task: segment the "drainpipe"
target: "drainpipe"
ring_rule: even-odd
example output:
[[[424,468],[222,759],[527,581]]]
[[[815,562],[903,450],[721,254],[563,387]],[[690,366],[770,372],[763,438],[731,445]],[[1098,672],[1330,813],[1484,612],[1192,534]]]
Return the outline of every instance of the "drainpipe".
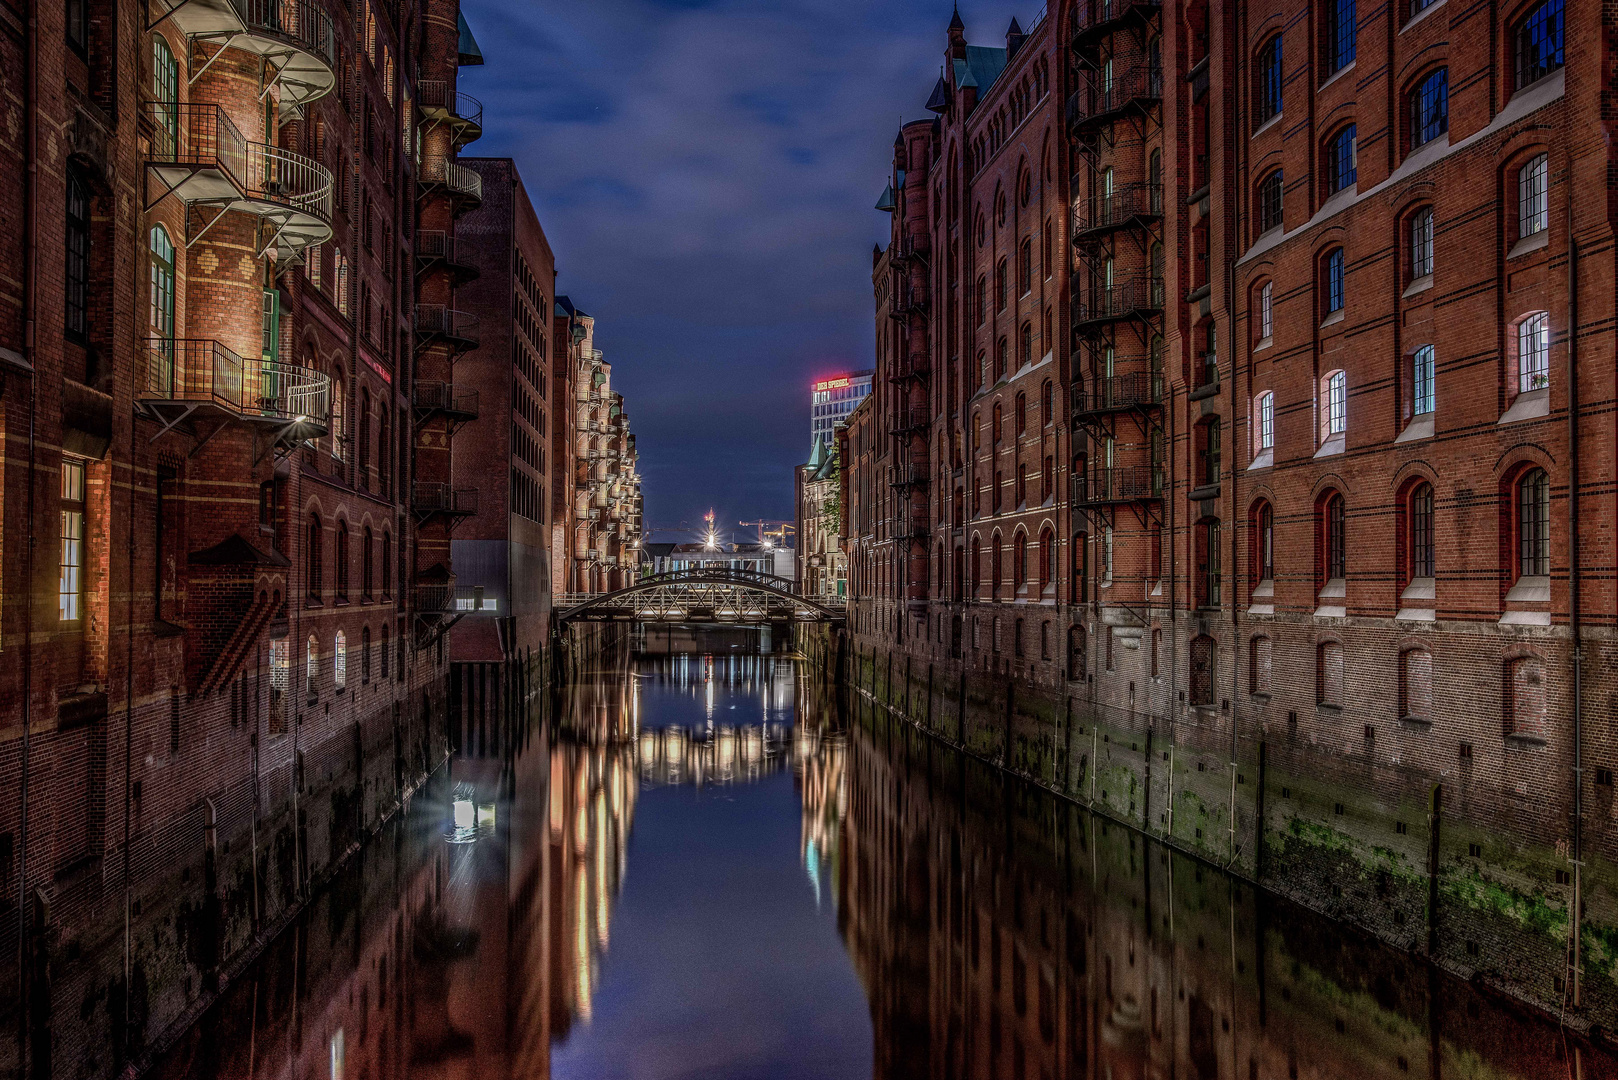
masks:
[[[1582,667],[1582,641],[1579,537],[1580,533],[1579,498],[1580,473],[1579,444],[1579,395],[1577,358],[1579,245],[1573,234],[1572,206],[1569,200],[1568,211],[1569,248],[1568,267],[1569,314],[1566,355],[1567,359],[1569,470],[1569,594],[1573,673],[1573,750],[1572,835],[1573,899],[1569,931],[1572,944],[1572,1002],[1575,1009],[1582,1005]]]
[[[38,384],[36,333],[38,258],[36,198],[38,161],[38,0],[30,0],[26,57],[26,111],[28,127],[23,205],[25,221],[24,296],[25,327],[24,351],[31,368],[27,474],[26,519],[23,595],[24,612],[22,697],[23,719],[21,758],[17,917],[18,921],[19,1021],[19,1058],[21,1075],[29,1074],[30,977],[27,944],[28,920],[27,911],[28,795],[32,709],[35,514],[36,462],[37,452],[36,427]]]

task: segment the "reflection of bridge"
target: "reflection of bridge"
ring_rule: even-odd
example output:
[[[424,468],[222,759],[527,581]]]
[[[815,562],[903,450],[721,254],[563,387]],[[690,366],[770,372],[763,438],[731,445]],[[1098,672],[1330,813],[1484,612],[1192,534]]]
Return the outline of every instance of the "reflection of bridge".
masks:
[[[663,623],[727,623],[842,622],[844,609],[799,595],[795,581],[769,574],[733,568],[703,568],[675,571],[642,579],[633,585],[610,593],[566,596],[555,617],[558,626],[577,621]]]

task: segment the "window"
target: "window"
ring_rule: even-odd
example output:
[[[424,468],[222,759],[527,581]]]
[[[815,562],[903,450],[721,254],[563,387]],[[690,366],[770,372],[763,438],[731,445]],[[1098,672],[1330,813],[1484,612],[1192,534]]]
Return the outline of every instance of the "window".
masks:
[[[1432,345],[1424,345],[1417,349],[1411,356],[1411,391],[1412,411],[1414,415],[1425,415],[1433,413],[1436,407],[1435,351]]]
[[[311,699],[315,699],[317,692],[317,660],[318,646],[316,636],[311,633],[306,642],[306,694]]]
[[[1509,660],[1506,665],[1504,702],[1505,710],[1505,733],[1510,736],[1543,739],[1546,733],[1546,690],[1543,663],[1538,657],[1524,656]]]
[[[1055,575],[1055,533],[1047,529],[1041,533],[1039,540],[1038,563],[1039,584],[1042,591],[1054,587]]]
[[[161,160],[174,160],[178,151],[178,114],[179,92],[178,67],[167,41],[159,34],[153,34],[152,100],[154,104],[153,117],[156,124],[153,155]]]
[[[1271,339],[1273,332],[1273,282],[1265,281],[1258,291],[1258,316],[1257,323],[1260,342]]]
[[[1436,0],[1409,0],[1409,10],[1408,17],[1412,19],[1421,12],[1425,10],[1436,2]]]
[[[1027,295],[1031,290],[1033,277],[1032,270],[1032,245],[1030,239],[1025,239],[1021,245],[1019,254],[1018,275],[1018,296]]]
[[[347,522],[339,521],[337,530],[335,554],[336,598],[340,601],[346,601],[348,597],[349,575],[349,540]]]
[[[346,649],[346,637],[343,631],[338,631],[335,636],[334,643],[334,665],[333,669],[335,690],[341,691],[346,688],[347,658]]]
[[[88,334],[89,282],[90,272],[90,204],[87,190],[76,172],[70,169],[68,173],[66,201],[65,302],[65,332],[70,339],[84,343]]]
[[[1221,424],[1217,416],[1199,423],[1195,434],[1196,438],[1197,471],[1196,478],[1198,486],[1210,486],[1220,483],[1221,467],[1221,443],[1222,439]]]
[[[1261,501],[1253,512],[1253,568],[1252,572],[1255,582],[1271,581],[1274,577],[1274,536],[1273,511],[1268,501]]]
[[[1414,280],[1431,275],[1433,271],[1434,250],[1434,217],[1432,208],[1425,207],[1416,211],[1411,217],[1409,223],[1410,249],[1410,278]]]
[[[1283,171],[1278,169],[1266,175],[1259,183],[1258,196],[1258,210],[1259,228],[1261,233],[1281,226],[1283,221]]]
[[[1087,633],[1082,625],[1075,624],[1070,627],[1068,638],[1068,678],[1074,680],[1083,679],[1087,668]]]
[[[1343,311],[1345,303],[1345,273],[1343,248],[1338,247],[1328,252],[1322,263],[1322,280],[1323,318]]]
[[[346,409],[343,383],[340,378],[333,377],[330,386],[330,418],[329,443],[332,456],[339,460],[343,460],[346,441],[345,421]]]
[[[1409,552],[1409,575],[1411,579],[1434,577],[1434,493],[1431,485],[1425,482],[1418,485],[1411,493],[1408,506],[1409,522],[1408,536]]]
[[[1334,641],[1326,641],[1317,645],[1317,705],[1341,708],[1343,701],[1344,673],[1345,664],[1342,643]]]
[[[1019,532],[1013,537],[1012,548],[1012,578],[1014,585],[1020,588],[1028,582],[1028,542],[1026,533]]]
[[[1548,154],[1541,153],[1530,160],[1519,170],[1517,187],[1518,193],[1518,237],[1522,238],[1541,233],[1549,228],[1548,188]]]
[[[1351,124],[1340,130],[1329,142],[1325,154],[1326,192],[1328,197],[1355,185],[1357,178],[1357,150],[1356,125]]]
[[[1415,149],[1446,133],[1448,125],[1447,98],[1447,69],[1440,68],[1430,74],[1419,83],[1410,95],[1409,106],[1410,148]]]
[[[290,642],[285,636],[271,639],[269,659],[270,679],[268,706],[268,735],[286,734],[287,729],[287,709],[286,702],[290,687]]]
[[[1276,34],[1261,47],[1255,67],[1255,127],[1261,126],[1282,111],[1282,35]]]
[[[1271,638],[1260,634],[1250,640],[1249,653],[1249,692],[1254,695],[1267,695],[1271,694],[1273,667]]]
[[[374,569],[373,534],[370,526],[365,526],[362,533],[362,598],[368,602],[373,594],[373,575]]]
[[[1328,374],[1323,381],[1321,406],[1322,420],[1322,440],[1327,441],[1334,437],[1343,435],[1346,431],[1346,373],[1340,370]]]
[[[381,591],[384,598],[390,597],[392,590],[391,535],[388,531],[384,531],[381,540]]]
[[[1008,300],[1008,273],[1006,260],[1001,259],[996,268],[996,310],[1003,312],[1006,308]]]
[[[986,322],[988,313],[987,292],[987,276],[982,276],[977,279],[975,298],[977,321],[980,326]]]
[[[322,565],[323,543],[323,532],[320,517],[316,514],[310,517],[307,528],[305,548],[305,574],[308,597],[310,601],[319,602],[323,589],[323,569]]]
[[[1007,374],[1009,344],[1007,338],[1001,336],[996,343],[995,364],[995,374],[996,382],[1005,379]]]
[[[1267,391],[1258,395],[1255,405],[1255,426],[1258,453],[1274,448],[1274,392]]]
[[[370,424],[371,402],[369,389],[362,386],[358,413],[356,417],[358,444],[357,463],[361,487],[369,487],[370,447]]]
[[[1322,575],[1328,581],[1346,578],[1345,524],[1345,501],[1341,493],[1333,492],[1326,497],[1321,512]]]
[[[1050,426],[1054,420],[1054,413],[1053,384],[1049,379],[1042,384],[1041,391],[1040,407],[1041,413],[1041,426]]]
[[[60,475],[60,511],[59,619],[64,622],[78,622],[83,618],[85,514],[85,463],[77,459],[63,458]]]
[[[1547,474],[1543,469],[1533,468],[1519,481],[1517,490],[1518,564],[1518,576],[1548,576],[1550,572],[1550,487]]]
[[[1015,398],[1014,413],[1016,434],[1020,436],[1025,435],[1027,428],[1027,418],[1026,395],[1020,392]]]
[[[1197,577],[1195,583],[1197,607],[1202,608],[1219,608],[1222,604],[1222,573],[1221,526],[1218,519],[1207,518],[1197,524],[1195,539],[1195,550]]]
[[[1328,9],[1323,15],[1322,52],[1322,67],[1325,75],[1330,76],[1354,61],[1356,49],[1356,8],[1354,0],[1332,0]]]
[[[1427,649],[1416,648],[1407,650],[1400,655],[1398,695],[1398,707],[1400,719],[1430,723],[1432,716],[1432,655]]]
[[[1564,0],[1545,0],[1529,11],[1528,15],[1519,23],[1515,33],[1515,87],[1520,89],[1557,70],[1564,66]]]
[[[1542,312],[1531,314],[1520,321],[1517,328],[1518,393],[1544,389],[1549,386],[1550,334],[1548,315]]]
[[[1032,344],[1033,342],[1032,323],[1024,323],[1021,329],[1020,340],[1019,370],[1030,366],[1033,362]]]

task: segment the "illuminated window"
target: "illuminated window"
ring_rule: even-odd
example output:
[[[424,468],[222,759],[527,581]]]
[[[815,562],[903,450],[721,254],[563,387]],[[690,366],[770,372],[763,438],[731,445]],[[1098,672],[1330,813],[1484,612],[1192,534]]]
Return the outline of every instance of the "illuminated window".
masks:
[[[343,631],[338,631],[334,640],[334,685],[337,690],[343,690],[346,686],[347,657],[346,652],[346,637]]]
[[[1274,445],[1274,392],[1266,391],[1258,396],[1256,403],[1256,425],[1258,437],[1258,451],[1272,449]]]
[[[1412,356],[1412,374],[1411,378],[1413,413],[1418,416],[1433,413],[1436,407],[1435,351],[1433,346],[1426,345],[1417,349]]]
[[[318,646],[315,634],[310,634],[306,641],[306,695],[312,699],[316,696],[317,678],[317,662]]]
[[[85,468],[83,461],[64,459],[60,477],[60,537],[59,618],[66,623],[82,620],[84,556]]]
[[[1549,384],[1549,368],[1550,332],[1548,314],[1540,312],[1527,316],[1518,323],[1517,332],[1518,392],[1523,393],[1546,388]]]

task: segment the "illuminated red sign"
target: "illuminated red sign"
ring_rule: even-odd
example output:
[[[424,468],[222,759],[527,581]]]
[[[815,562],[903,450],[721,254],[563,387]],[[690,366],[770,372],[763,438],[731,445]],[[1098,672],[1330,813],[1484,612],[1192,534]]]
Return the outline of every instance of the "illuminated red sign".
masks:
[[[821,391],[837,389],[846,387],[850,385],[852,381],[851,377],[845,376],[821,381],[814,383],[814,390]]]

